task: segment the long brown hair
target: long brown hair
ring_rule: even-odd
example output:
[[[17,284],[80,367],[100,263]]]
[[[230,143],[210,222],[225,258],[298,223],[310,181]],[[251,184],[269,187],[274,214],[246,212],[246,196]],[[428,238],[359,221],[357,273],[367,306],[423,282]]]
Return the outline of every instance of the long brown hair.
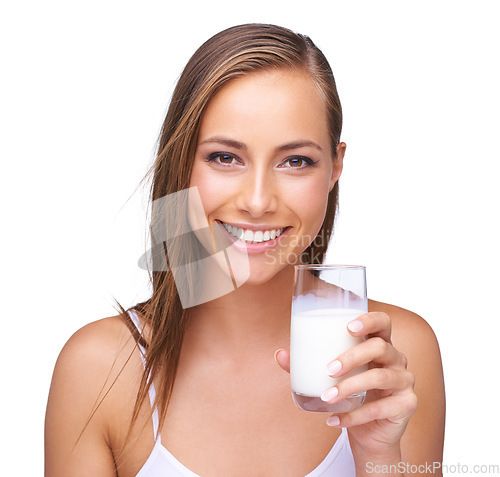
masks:
[[[298,69],[308,73],[325,102],[333,155],[340,138],[342,123],[342,112],[334,78],[328,62],[322,53],[308,37],[278,26],[263,24],[246,24],[227,29],[215,35],[201,46],[188,62],[178,81],[160,134],[155,162],[146,176],[152,177],[150,202],[188,188],[197,143],[201,117],[211,98],[227,83],[243,75],[268,69]],[[159,411],[160,428],[164,421],[176,374],[183,339],[190,311],[182,307],[172,273],[167,266],[163,269],[153,263],[153,270],[149,272],[153,290],[151,298],[130,308],[140,312],[148,324],[148,337],[141,337],[147,349],[145,370],[140,384],[133,414],[131,428],[137,419],[141,405],[148,394],[149,387],[153,381],[157,390],[156,401]],[[302,261],[309,263],[319,263],[323,261],[333,227],[338,201],[338,183],[329,194],[325,220],[318,234],[320,241],[315,241],[302,253]],[[128,317],[125,309],[118,305],[126,321]],[[152,243],[152,247],[158,248],[158,243]],[[156,218],[152,215],[152,224]]]

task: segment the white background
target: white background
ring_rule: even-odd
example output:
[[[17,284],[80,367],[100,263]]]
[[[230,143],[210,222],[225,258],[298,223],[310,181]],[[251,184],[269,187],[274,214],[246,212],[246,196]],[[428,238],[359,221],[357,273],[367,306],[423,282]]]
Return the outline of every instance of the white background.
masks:
[[[500,37],[495,2],[394,1],[262,2],[204,2],[200,7],[184,1],[173,9],[169,1],[76,1],[3,2],[0,11],[1,76],[0,80],[2,264],[2,469],[2,475],[43,475],[43,421],[51,374],[59,351],[73,332],[90,321],[114,314],[113,295],[126,307],[148,296],[147,275],[136,266],[144,250],[146,192],[133,192],[152,161],[155,143],[174,84],[188,58],[201,43],[223,28],[246,22],[274,22],[309,35],[328,57],[335,75],[345,117],[343,139],[348,146],[341,186],[341,210],[329,259],[333,262],[366,264],[370,297],[416,311],[432,325],[441,343],[448,399],[445,464],[500,464],[494,436],[499,423],[497,370],[499,321],[498,300],[499,241],[498,206],[500,76],[498,68]]]

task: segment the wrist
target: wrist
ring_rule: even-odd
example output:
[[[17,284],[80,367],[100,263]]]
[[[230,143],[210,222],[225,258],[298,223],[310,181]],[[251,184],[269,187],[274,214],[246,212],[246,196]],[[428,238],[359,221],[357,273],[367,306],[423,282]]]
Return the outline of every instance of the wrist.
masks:
[[[354,459],[356,468],[356,477],[367,476],[399,477],[405,475],[405,469],[403,463],[401,461],[401,451],[399,445],[397,447],[377,450],[376,452],[370,452],[365,449],[361,450],[352,449]]]

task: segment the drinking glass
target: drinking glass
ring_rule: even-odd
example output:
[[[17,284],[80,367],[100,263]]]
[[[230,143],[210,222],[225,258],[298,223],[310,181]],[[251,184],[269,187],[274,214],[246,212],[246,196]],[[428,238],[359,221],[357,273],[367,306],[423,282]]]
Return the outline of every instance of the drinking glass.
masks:
[[[364,340],[350,335],[347,329],[348,323],[368,311],[366,288],[366,270],[364,266],[344,265],[296,265],[291,319],[290,366],[292,395],[295,403],[301,410],[321,412],[349,412],[362,405],[366,392],[352,395],[338,402],[330,404],[321,400],[322,393],[343,379],[366,370],[368,365],[359,366],[340,378],[333,378],[328,375],[326,366],[340,354]]]

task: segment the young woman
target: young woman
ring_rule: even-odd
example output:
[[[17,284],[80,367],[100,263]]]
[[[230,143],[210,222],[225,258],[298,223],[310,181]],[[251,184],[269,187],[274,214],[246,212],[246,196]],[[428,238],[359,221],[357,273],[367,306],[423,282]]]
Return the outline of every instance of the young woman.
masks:
[[[369,300],[369,313],[360,316],[347,332],[367,340],[337,357],[337,377],[362,364],[369,363],[369,370],[346,379],[323,395],[324,401],[333,402],[366,389],[366,402],[355,411],[331,416],[298,410],[291,399],[289,376],[289,333],[294,263],[322,263],[332,229],[338,199],[338,186],[346,145],[340,141],[342,114],[334,79],[327,60],[309,38],[277,26],[252,24],[231,28],[212,37],[194,54],[179,79],[161,134],[156,161],[152,170],[152,200],[156,202],[188,189],[199,194],[210,240],[203,239],[202,228],[194,227],[189,239],[171,244],[163,258],[170,267],[152,267],[152,298],[116,315],[85,326],[68,341],[56,363],[46,415],[46,476],[92,476],[306,476],[400,475],[415,467],[430,476],[442,458],[444,431],[444,389],[439,347],[432,331],[423,319],[407,310]],[[208,259],[219,251],[215,238],[228,234],[249,265],[244,280],[237,280],[238,270],[231,270],[234,288],[204,301],[195,299],[207,290],[223,284],[215,268],[193,268],[181,281],[171,272],[196,257]],[[172,227],[166,218],[153,210],[152,227]],[[195,301],[186,305],[185,291]],[[178,222],[167,235],[176,236]],[[170,209],[170,218],[184,214]]]

